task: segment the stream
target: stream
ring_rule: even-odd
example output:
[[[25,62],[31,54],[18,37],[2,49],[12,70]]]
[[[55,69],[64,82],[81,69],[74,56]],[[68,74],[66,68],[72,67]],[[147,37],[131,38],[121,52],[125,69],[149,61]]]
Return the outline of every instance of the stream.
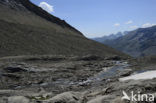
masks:
[[[115,66],[110,67],[106,67],[102,69],[104,70],[102,71],[101,72],[97,74],[92,77],[89,78],[85,81],[80,82],[77,84],[84,85],[82,84],[92,83],[90,82],[96,83],[101,81],[105,79],[108,79],[116,77],[122,74],[123,70],[125,73],[125,70],[129,70],[126,72],[130,72],[132,70],[128,69],[125,69],[129,67],[129,64],[126,62],[124,62],[116,61]]]

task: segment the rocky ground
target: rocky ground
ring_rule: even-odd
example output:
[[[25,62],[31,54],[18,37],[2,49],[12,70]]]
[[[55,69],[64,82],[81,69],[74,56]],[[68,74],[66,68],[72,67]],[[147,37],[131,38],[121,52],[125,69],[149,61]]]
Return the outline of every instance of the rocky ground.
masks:
[[[129,101],[121,100],[123,93],[121,92],[125,91],[129,94],[133,90],[136,94],[138,90],[140,94],[147,93],[151,93],[155,96],[156,90],[156,79],[148,80],[137,80],[119,81],[119,78],[131,75],[131,74],[140,72],[141,71],[136,71],[135,67],[131,64],[125,60],[118,57],[106,58],[97,57],[99,56],[88,55],[83,57],[75,57],[53,56],[27,56],[9,57],[1,58],[0,67],[0,103],[134,103]],[[136,103],[149,103],[145,100],[141,102],[133,102]]]

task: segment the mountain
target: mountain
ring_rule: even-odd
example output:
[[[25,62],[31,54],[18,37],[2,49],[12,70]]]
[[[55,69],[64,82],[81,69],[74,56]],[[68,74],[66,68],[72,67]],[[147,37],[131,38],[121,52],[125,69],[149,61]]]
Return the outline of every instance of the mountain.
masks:
[[[114,48],[130,55],[134,57],[147,56],[151,56],[156,55],[156,26],[152,26],[154,27],[144,28],[140,28],[136,30],[130,32],[126,35],[118,38],[114,40],[111,40],[103,42],[105,44]]]
[[[111,40],[115,39],[124,35],[122,32],[118,32],[117,34],[111,34],[107,36],[104,36],[96,38],[92,38],[92,40],[94,40],[98,42],[103,43],[104,41]]]
[[[0,57],[8,56],[29,55],[49,55],[47,54],[54,55],[83,55],[92,54],[106,56],[110,56],[117,55],[124,56],[126,55],[115,50],[110,47],[103,45],[92,40],[90,40],[83,36],[83,34],[79,31],[64,21],[48,13],[39,7],[35,5],[28,0],[0,0]]]

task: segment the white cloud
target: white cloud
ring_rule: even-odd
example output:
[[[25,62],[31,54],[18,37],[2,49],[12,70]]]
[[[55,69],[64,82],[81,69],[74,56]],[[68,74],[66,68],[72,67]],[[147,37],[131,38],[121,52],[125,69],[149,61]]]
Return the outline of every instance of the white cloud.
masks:
[[[46,11],[50,13],[54,12],[54,10],[53,6],[45,2],[40,2],[39,7],[40,7]]]
[[[142,28],[152,27],[152,26],[156,25],[156,24],[146,23],[142,25]]]
[[[119,25],[120,27],[120,23],[115,23],[114,26],[118,27]]]
[[[130,26],[131,29],[135,29],[139,27],[135,25],[134,26]]]
[[[130,20],[125,23],[126,24],[132,24],[133,22],[134,21]]]

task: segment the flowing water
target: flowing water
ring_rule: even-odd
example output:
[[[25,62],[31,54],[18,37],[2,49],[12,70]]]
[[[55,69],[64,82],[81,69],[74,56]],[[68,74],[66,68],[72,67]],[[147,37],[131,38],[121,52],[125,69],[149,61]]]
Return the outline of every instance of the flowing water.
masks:
[[[102,69],[104,70],[94,76],[89,78],[85,81],[79,82],[80,85],[85,84],[92,82],[95,82],[96,83],[101,81],[105,79],[114,78],[112,77],[117,77],[119,74],[120,73],[126,69],[127,67],[128,69],[129,64],[126,62],[124,62],[116,61],[115,66],[110,67],[106,67]]]

